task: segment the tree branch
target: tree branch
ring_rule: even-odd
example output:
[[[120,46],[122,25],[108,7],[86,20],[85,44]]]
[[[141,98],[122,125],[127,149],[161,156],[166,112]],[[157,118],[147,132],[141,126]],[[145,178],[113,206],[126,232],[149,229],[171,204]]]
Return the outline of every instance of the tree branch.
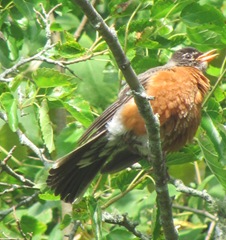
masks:
[[[19,138],[21,144],[24,145],[25,145],[31,149],[39,158],[42,162],[43,162],[44,166],[49,166],[50,162],[50,161],[46,159],[45,155],[43,154],[43,150],[39,148],[31,141],[26,136],[19,128],[16,132]],[[0,117],[3,121],[7,122],[8,120],[7,121],[7,116],[1,112],[0,113]]]
[[[38,190],[37,192],[23,200],[17,204],[6,210],[0,211],[0,221],[1,221],[9,214],[14,211],[14,209],[20,208],[19,207],[27,204],[31,202],[38,196],[39,192]]]
[[[213,221],[217,221],[218,219],[217,217],[208,212],[204,210],[201,210],[192,208],[185,206],[183,206],[176,204],[171,205],[174,207],[172,208],[180,209],[180,210],[192,212],[199,215],[202,215],[212,220]]]
[[[10,151],[7,157],[2,161],[0,161],[0,165],[1,169],[0,173],[4,171],[6,172],[13,177],[24,184],[31,187],[34,186],[34,183],[30,181],[31,180],[25,178],[25,177],[21,175],[16,173],[11,167],[9,167],[7,163],[10,158],[11,158],[12,154],[15,149],[15,145]]]
[[[203,199],[208,203],[214,206],[217,206],[216,201],[208,194],[206,190],[201,191],[185,186],[181,180],[175,179],[171,179],[170,182],[175,186],[177,191],[189,194],[190,195],[199,197]]]
[[[145,122],[149,138],[149,152],[150,158],[152,161],[155,178],[156,185],[157,199],[160,210],[160,215],[164,233],[167,240],[174,240],[179,239],[173,223],[172,209],[172,205],[168,190],[167,183],[167,179],[168,175],[161,148],[160,140],[159,121],[157,116],[153,112],[150,103],[144,96],[146,96],[145,92],[143,88],[139,82],[137,77],[134,71],[131,66],[129,61],[125,55],[114,30],[109,28],[103,20],[102,18],[93,7],[87,0],[74,0],[74,2],[78,4],[89,19],[94,28],[97,30],[104,39],[108,45],[113,54],[116,61],[126,80],[128,84],[132,90],[138,93],[133,96],[140,112]]]
[[[117,224],[117,225],[125,227],[127,230],[134,234],[134,235],[142,240],[150,240],[150,237],[147,236],[141,233],[140,231],[136,230],[136,228],[138,224],[130,221],[128,218],[127,214],[119,215],[114,215],[110,214],[107,212],[103,212],[102,215],[102,221],[108,223],[113,224]]]

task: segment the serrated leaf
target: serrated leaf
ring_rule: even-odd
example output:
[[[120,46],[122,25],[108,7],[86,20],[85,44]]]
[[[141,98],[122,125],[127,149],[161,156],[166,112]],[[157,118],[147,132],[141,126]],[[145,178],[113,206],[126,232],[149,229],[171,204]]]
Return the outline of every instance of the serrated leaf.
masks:
[[[39,118],[41,130],[43,138],[43,139],[47,148],[50,153],[55,150],[55,147],[53,139],[53,130],[51,120],[50,122],[49,111],[48,104],[46,100],[43,100],[40,107],[39,108]]]
[[[76,98],[67,99],[64,101],[62,101],[62,103],[68,112],[70,112],[73,117],[86,127],[87,127],[91,124],[93,120],[93,116],[92,116],[89,104],[85,100],[78,96],[76,96]]]
[[[217,47],[217,48],[225,46],[226,37],[223,37],[223,35],[221,31],[225,31],[226,29],[219,28],[219,31],[216,26],[212,29],[208,26],[201,25],[193,28],[187,27],[187,35],[192,42],[196,44],[201,44],[205,47],[210,47],[212,48]]]
[[[18,126],[18,122],[17,107],[17,102],[13,95],[11,93],[7,92],[5,93],[3,93],[0,97],[0,103],[5,111],[8,119],[8,123],[11,130],[14,132],[17,130]]]
[[[66,32],[65,34],[66,42],[62,44],[58,44],[56,47],[57,50],[61,57],[68,58],[72,58],[80,55],[85,53],[85,48],[84,48],[76,41],[75,41],[74,37],[70,34]]]
[[[215,126],[212,120],[207,113],[204,112],[202,118],[201,123],[201,127],[206,131],[207,135],[209,138],[218,154],[219,158],[219,160],[223,162],[226,166],[226,145],[222,140],[222,138],[218,130]]]
[[[167,155],[167,165],[175,165],[182,164],[195,161],[197,159],[195,153],[193,152],[172,152]]]
[[[224,26],[224,17],[222,13],[218,10],[212,6],[210,5],[204,4],[206,5],[201,5],[197,3],[193,2],[195,3],[190,4],[184,8],[182,12],[181,13],[181,17],[184,23],[191,27],[209,24],[219,26]]]
[[[72,79],[74,78],[66,74],[61,73],[58,71],[53,69],[45,68],[38,68],[33,74],[33,78],[38,87],[43,88],[47,88],[61,86],[68,86],[72,84]]]
[[[218,161],[218,157],[212,146],[211,142],[207,139],[204,140],[202,136],[200,136],[198,141],[204,157],[205,157],[206,162],[209,167],[211,171],[218,180],[222,186],[226,189],[226,170],[224,166]]]
[[[76,87],[72,86],[60,86],[56,87],[47,89],[46,94],[48,96],[48,100],[51,101],[55,101],[61,99],[59,98],[64,98],[70,95],[75,91]]]

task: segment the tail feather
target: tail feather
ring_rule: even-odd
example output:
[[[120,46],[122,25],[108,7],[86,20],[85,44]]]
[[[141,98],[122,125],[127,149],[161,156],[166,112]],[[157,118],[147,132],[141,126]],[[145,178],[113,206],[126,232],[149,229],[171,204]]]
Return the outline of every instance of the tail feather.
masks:
[[[67,156],[60,159],[56,162],[54,166],[50,169],[48,178],[47,183],[50,187],[55,192],[55,196],[60,194],[62,200],[66,202],[73,202],[82,195],[92,181],[100,170],[108,158],[109,155],[106,152],[106,155],[102,153],[104,147],[107,143],[107,139],[104,133],[101,133],[94,139],[70,153]]]

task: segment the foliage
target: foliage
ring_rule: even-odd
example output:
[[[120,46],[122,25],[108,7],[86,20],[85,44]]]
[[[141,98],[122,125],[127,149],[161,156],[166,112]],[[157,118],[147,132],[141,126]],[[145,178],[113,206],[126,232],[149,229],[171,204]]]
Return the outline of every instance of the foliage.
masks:
[[[76,33],[84,15],[72,1],[30,1],[14,0],[1,3],[0,38],[0,55],[1,63],[0,86],[0,157],[1,161],[0,204],[0,238],[9,239],[15,238],[34,239],[63,239],[62,230],[73,222],[77,229],[77,239],[138,239],[132,232],[121,226],[105,223],[101,221],[103,211],[118,214],[128,213],[128,219],[138,223],[137,229],[145,235],[151,234],[154,239],[163,239],[158,219],[159,215],[155,200],[156,196],[151,175],[144,161],[142,163],[144,170],[132,169],[108,176],[99,176],[92,184],[79,204],[73,206],[73,212],[62,216],[60,199],[52,194],[45,184],[49,164],[44,160],[40,161],[37,157],[45,155],[49,159],[56,159],[74,149],[81,134],[104,109],[117,98],[117,94],[123,81],[114,60],[105,43],[87,22],[81,34]],[[203,108],[203,119],[194,141],[179,152],[167,155],[170,176],[182,179],[184,183],[200,191],[205,190],[216,200],[218,207],[213,208],[202,199],[176,191],[174,185],[169,185],[171,196],[175,199],[174,212],[175,225],[179,226],[180,239],[204,239],[213,223],[215,214],[225,221],[224,200],[226,185],[226,132],[225,128],[226,110],[225,52],[226,38],[226,29],[225,22],[226,8],[223,0],[208,0],[192,1],[184,0],[172,1],[158,0],[154,1],[142,0],[133,0],[127,1],[117,0],[96,2],[96,8],[105,19],[109,26],[114,26],[121,44],[136,72],[140,73],[149,68],[164,64],[173,51],[184,46],[193,46],[204,52],[216,47],[220,53],[219,57],[212,63],[207,72],[213,89]],[[21,132],[34,144],[32,145],[21,137]],[[83,228],[78,228],[81,221]]]

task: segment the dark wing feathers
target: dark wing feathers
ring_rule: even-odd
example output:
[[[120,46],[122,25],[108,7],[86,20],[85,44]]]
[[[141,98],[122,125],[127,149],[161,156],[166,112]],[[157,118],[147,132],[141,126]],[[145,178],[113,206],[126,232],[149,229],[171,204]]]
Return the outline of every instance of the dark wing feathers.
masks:
[[[67,202],[73,202],[77,198],[84,192],[105,162],[107,160],[106,155],[108,156],[108,152],[100,158],[99,156],[101,151],[107,143],[107,138],[103,136],[106,133],[102,132],[82,146],[57,161],[54,166],[50,169],[48,178],[47,183],[50,187],[50,188],[54,190],[56,195],[60,194],[62,199]],[[86,152],[91,153],[86,156]]]

